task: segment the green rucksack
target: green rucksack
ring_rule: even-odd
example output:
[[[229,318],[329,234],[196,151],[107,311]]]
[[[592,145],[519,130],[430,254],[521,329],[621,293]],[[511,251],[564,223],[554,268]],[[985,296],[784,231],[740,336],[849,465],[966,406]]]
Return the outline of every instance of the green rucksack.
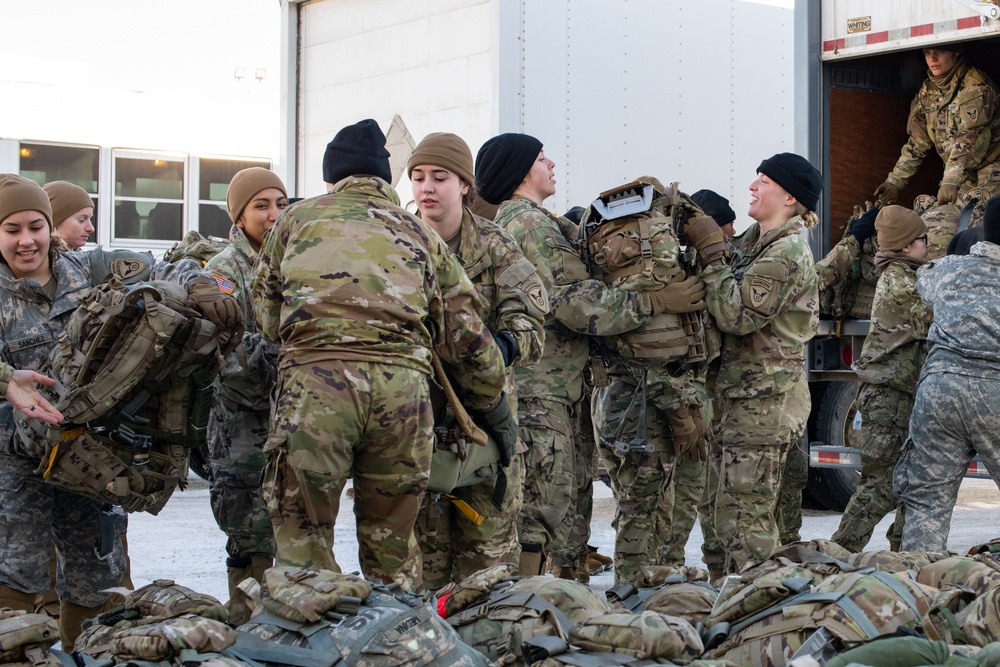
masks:
[[[229,246],[229,240],[211,236],[206,237],[196,230],[189,230],[183,238],[163,254],[163,261],[174,262],[184,259],[192,259],[199,262],[204,267],[209,260]]]
[[[263,610],[237,629],[237,642],[226,654],[259,667],[291,666],[296,667],[358,667],[430,666],[485,667],[489,663],[484,657],[460,641],[457,635],[437,614],[431,597],[398,591],[396,587],[370,583],[353,575],[291,567],[275,567],[266,571],[260,593]]]
[[[0,664],[6,665],[20,663],[31,665],[43,665],[58,664],[57,660],[49,656],[49,650],[59,639],[59,630],[55,620],[43,614],[30,614],[5,608],[0,610]]]
[[[150,281],[128,286],[111,277],[90,292],[74,313],[41,371],[57,380],[55,387],[41,389],[64,416],[64,423],[54,427],[22,416],[17,417],[19,449],[40,461],[37,472],[48,482],[87,497],[135,511],[159,512],[177,486],[186,483],[188,450],[204,442],[212,396],[211,385],[223,354],[237,341],[188,305],[186,288],[167,281]]]

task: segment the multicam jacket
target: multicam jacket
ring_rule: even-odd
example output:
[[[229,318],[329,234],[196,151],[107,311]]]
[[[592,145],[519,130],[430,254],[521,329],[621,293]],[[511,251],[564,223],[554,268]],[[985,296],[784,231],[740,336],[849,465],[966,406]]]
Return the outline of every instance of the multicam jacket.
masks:
[[[519,396],[544,398],[572,406],[583,397],[584,371],[589,361],[590,347],[588,336],[612,335],[632,330],[644,324],[649,318],[651,307],[647,296],[605,286],[601,281],[591,279],[577,248],[568,240],[576,237],[576,225],[563,218],[559,218],[527,199],[517,196],[501,204],[495,221],[509,233],[520,246],[525,256],[535,267],[548,295],[549,312],[545,317],[545,347],[541,361],[530,367],[515,368]]]
[[[907,124],[908,139],[896,164],[886,180],[902,190],[916,172],[927,152],[934,148],[944,163],[943,184],[960,186],[962,194],[978,184],[977,171],[1000,159],[1000,94],[991,79],[978,69],[962,63],[946,90],[939,89],[930,78],[925,81],[912,103]]]
[[[331,193],[289,206],[265,238],[252,286],[261,333],[267,341],[281,341],[278,370],[333,359],[401,365],[432,375],[431,348],[436,350],[445,366],[455,370],[456,389],[466,398],[470,409],[492,406],[503,387],[505,375],[501,354],[480,316],[482,303],[459,261],[430,227],[399,206],[399,197],[389,184],[375,177],[349,177],[335,184]]]
[[[911,396],[915,395],[917,380],[926,355],[926,340],[928,328],[933,320],[933,313],[921,300],[916,290],[917,273],[913,267],[903,261],[893,261],[886,266],[878,280],[872,311],[870,330],[865,340],[861,354],[853,366],[860,380],[872,384],[889,386]]]
[[[759,225],[755,224],[732,242],[730,264],[716,262],[703,269],[701,276],[707,287],[706,304],[723,336],[720,357],[713,365],[712,381],[718,396],[728,398],[759,398],[785,393],[804,378],[804,345],[816,333],[818,325],[818,282],[810,249],[803,235],[801,218],[796,217],[761,236]]]

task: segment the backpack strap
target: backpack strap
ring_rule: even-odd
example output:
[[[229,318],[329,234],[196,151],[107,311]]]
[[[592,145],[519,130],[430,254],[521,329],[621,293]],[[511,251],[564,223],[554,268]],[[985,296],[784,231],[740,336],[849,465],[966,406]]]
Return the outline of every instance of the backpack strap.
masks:
[[[518,607],[540,611],[547,611],[553,614],[563,633],[567,636],[570,629],[574,624],[564,613],[544,598],[530,591],[515,591],[504,589],[500,591],[494,591],[483,603],[460,611],[449,616],[446,620],[454,627],[459,627],[488,616],[491,609],[502,607],[514,608]]]
[[[542,635],[526,639],[522,646],[522,653],[525,664],[532,665],[549,658],[574,667],[611,667],[619,665],[633,665],[639,663],[639,659],[629,655],[606,652],[595,653],[583,651],[571,646],[557,636]],[[656,664],[649,660],[649,664]]]
[[[342,661],[342,656],[333,645],[329,634],[324,632],[312,635],[325,637],[328,648],[324,651],[314,649],[310,636],[310,648],[305,648],[269,642],[244,631],[239,631],[236,644],[227,650],[239,660],[249,659],[255,661],[269,662],[296,667],[331,667]],[[262,617],[254,617],[255,625]],[[324,627],[329,627],[331,623],[323,623]]]

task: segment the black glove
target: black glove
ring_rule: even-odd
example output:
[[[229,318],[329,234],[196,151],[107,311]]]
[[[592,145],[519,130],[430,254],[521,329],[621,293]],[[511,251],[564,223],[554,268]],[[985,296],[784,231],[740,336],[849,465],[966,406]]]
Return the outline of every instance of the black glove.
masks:
[[[518,426],[512,413],[505,393],[501,392],[500,399],[496,406],[489,410],[476,413],[477,421],[481,422],[484,429],[495,441],[499,450],[501,464],[505,467],[509,466],[513,457],[518,437]]]
[[[509,367],[519,354],[519,347],[516,341],[510,332],[506,331],[495,333],[493,337],[502,354],[505,367]]]
[[[847,235],[852,235],[856,237],[859,243],[863,245],[866,240],[875,234],[875,220],[880,210],[881,209],[876,207],[866,212],[859,217],[851,220],[848,230]]]

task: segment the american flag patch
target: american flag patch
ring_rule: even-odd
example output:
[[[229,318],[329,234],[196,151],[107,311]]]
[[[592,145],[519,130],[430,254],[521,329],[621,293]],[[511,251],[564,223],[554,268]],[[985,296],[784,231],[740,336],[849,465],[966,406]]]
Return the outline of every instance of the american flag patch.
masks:
[[[232,294],[235,290],[235,284],[231,281],[222,276],[213,273],[212,275],[219,287],[220,291],[226,294]]]

